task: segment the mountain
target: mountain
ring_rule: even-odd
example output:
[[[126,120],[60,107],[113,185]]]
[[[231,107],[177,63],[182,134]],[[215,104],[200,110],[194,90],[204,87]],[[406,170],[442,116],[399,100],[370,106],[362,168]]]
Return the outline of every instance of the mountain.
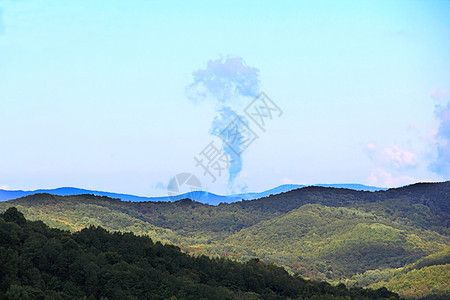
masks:
[[[231,195],[227,196],[219,195],[205,191],[194,191],[174,196],[150,197],[137,196],[128,194],[115,193],[91,190],[69,187],[65,187],[53,189],[41,189],[30,191],[15,190],[13,191],[0,189],[0,201],[6,201],[35,194],[45,193],[62,196],[89,194],[99,196],[104,196],[112,198],[120,199],[123,201],[139,202],[144,201],[151,201],[155,202],[164,201],[175,201],[187,198],[200,202],[215,205],[222,203],[230,203],[245,200],[251,200],[269,196],[273,194],[277,194],[287,192],[296,189],[306,187],[303,185],[287,184],[259,193],[244,193]],[[321,186],[352,189],[357,190],[376,191],[385,189],[355,184],[320,184],[316,186]]]
[[[88,194],[98,196],[104,196],[117,199],[124,201],[138,202],[147,201],[157,202],[164,201],[164,202],[171,201],[175,201],[186,198],[189,198],[200,202],[212,204],[218,204],[222,202],[233,202],[243,200],[237,196],[222,196],[204,191],[195,191],[174,196],[150,197],[145,197],[126,194],[89,190],[70,187],[62,187],[64,188],[48,189],[42,189],[31,191],[23,191],[19,190],[15,191],[3,190],[0,189],[0,201],[5,201],[31,195],[45,193],[55,195],[64,196]]]
[[[270,196],[271,195],[273,195],[278,194],[305,187],[305,185],[289,184],[284,184],[286,185],[281,185],[277,187],[270,189],[269,190],[257,193],[244,193],[232,195],[234,196],[241,199],[246,200],[252,200]]]
[[[64,196],[86,194],[90,194],[100,196],[107,196],[107,197],[120,199],[124,201],[149,201],[149,198],[125,194],[114,193],[97,191],[82,189],[70,187],[61,187],[63,188],[49,189],[40,189],[32,191],[28,191],[16,190],[12,191],[8,190],[0,190],[0,201],[4,201],[36,194],[45,193],[56,195]],[[163,199],[167,199],[167,197],[160,197]]]
[[[369,191],[373,192],[378,191],[387,190],[387,188],[381,188],[372,186],[368,186],[360,184],[318,184],[314,186],[338,188],[350,189],[360,191]]]
[[[179,248],[154,242],[148,237],[139,237],[129,233],[110,233],[99,227],[91,227],[72,234],[60,230],[50,229],[41,222],[28,222],[16,208],[10,208],[0,216],[0,299],[294,299],[317,299],[315,298],[336,299],[395,299],[399,296],[383,288],[375,290],[355,288],[347,289],[344,285],[334,286],[324,282],[308,281],[296,276],[291,276],[284,269],[271,265],[266,265],[258,260],[251,260],[244,264],[222,259],[211,259],[204,256],[193,257],[181,252]]]
[[[252,200],[287,192],[297,189],[307,187],[307,185],[289,184],[285,184],[263,192],[257,193],[245,193],[237,194],[233,195],[233,197],[242,199],[247,200]],[[328,187],[337,188],[342,188],[360,191],[370,191],[374,192],[375,191],[386,190],[388,189],[358,184],[317,184],[312,186]]]
[[[183,199],[171,202],[125,202],[115,199],[91,195],[61,196],[46,194],[37,194],[0,203],[0,212],[15,205],[29,220],[42,220],[49,226],[72,231],[80,230],[91,225],[98,226],[114,231],[132,232],[138,235],[147,235],[156,240],[177,245],[184,251],[194,254],[231,258],[243,262],[258,258],[267,263],[274,263],[284,267],[292,274],[299,274],[309,279],[354,283],[358,276],[368,276],[372,274],[388,274],[393,269],[404,268],[434,254],[444,251],[450,247],[450,182],[436,183],[421,183],[399,188],[372,192],[338,188],[311,186],[257,199],[211,205],[188,199]],[[390,284],[400,292],[409,295],[413,289],[426,291],[420,295],[448,296],[445,285],[437,285],[426,289],[421,287],[418,279],[421,274],[435,275],[438,270],[447,270],[444,266],[428,266],[419,274],[413,273],[405,277],[388,278],[381,276],[369,284]],[[396,282],[406,283],[412,288],[401,289]]]

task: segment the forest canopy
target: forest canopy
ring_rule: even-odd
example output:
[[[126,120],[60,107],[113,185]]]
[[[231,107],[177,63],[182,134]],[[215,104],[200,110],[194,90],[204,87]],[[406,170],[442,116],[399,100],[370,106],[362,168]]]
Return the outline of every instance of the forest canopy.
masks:
[[[151,238],[130,233],[109,232],[102,228],[93,226],[74,233],[50,228],[40,221],[27,221],[16,208],[12,207],[0,216],[0,299],[191,299],[313,299],[318,296],[322,299],[396,299],[398,295],[382,288],[376,290],[357,288],[348,289],[343,285],[333,286],[325,282],[312,281],[289,275],[284,269],[273,265],[267,265],[257,259],[241,263],[222,258],[209,258],[205,256],[193,257],[181,252],[178,247],[153,242]]]

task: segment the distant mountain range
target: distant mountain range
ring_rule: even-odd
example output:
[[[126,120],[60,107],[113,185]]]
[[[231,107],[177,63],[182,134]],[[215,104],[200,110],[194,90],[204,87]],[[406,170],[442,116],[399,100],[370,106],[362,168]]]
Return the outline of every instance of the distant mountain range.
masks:
[[[205,204],[216,205],[220,203],[231,203],[243,200],[252,200],[291,191],[297,189],[306,187],[306,185],[286,184],[258,193],[244,193],[225,196],[226,195],[219,195],[207,192],[208,191],[195,191],[173,196],[149,197],[145,197],[127,194],[115,193],[83,189],[70,187],[65,187],[53,189],[40,189],[32,191],[12,190],[4,190],[0,189],[0,201],[6,201],[36,194],[45,193],[62,196],[69,196],[74,195],[89,194],[97,196],[108,196],[106,197],[121,199],[122,201],[141,202],[145,201],[160,202],[172,202],[188,198]],[[357,184],[318,184],[313,186],[340,188],[362,191],[370,191],[372,192],[387,189]]]
[[[257,193],[244,193],[231,196],[246,200],[252,200],[270,196],[273,195],[282,193],[301,188],[307,187],[308,185],[289,184],[285,184],[263,192]],[[371,192],[383,190],[387,190],[386,188],[382,188],[370,186],[359,184],[317,184],[311,186],[329,187],[338,188],[342,188],[360,191],[369,191]]]

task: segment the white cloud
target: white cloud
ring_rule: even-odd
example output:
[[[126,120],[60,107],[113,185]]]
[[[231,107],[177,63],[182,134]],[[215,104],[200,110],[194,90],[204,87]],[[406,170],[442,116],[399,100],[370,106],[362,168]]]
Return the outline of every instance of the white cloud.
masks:
[[[0,189],[4,190],[8,190],[9,188],[9,186],[7,185],[0,185]]]
[[[432,144],[436,142],[436,135],[437,135],[439,130],[440,124],[439,120],[435,120],[434,122],[427,127],[424,133],[421,137],[427,144]]]
[[[295,183],[292,179],[285,177],[283,177],[282,180],[282,184],[293,184]]]
[[[375,151],[377,148],[376,144],[372,143],[368,143],[366,146],[366,150],[367,150],[371,152]]]
[[[430,169],[434,172],[448,179],[450,176],[450,100],[447,104],[442,106],[438,105],[435,113],[439,124],[434,137],[434,146],[436,150],[436,156],[434,160],[430,165]]]
[[[390,188],[393,187],[398,187],[414,183],[418,181],[416,178],[409,176],[398,176],[396,177],[387,171],[381,168],[373,168],[368,179],[368,184],[373,186]]]
[[[375,143],[367,143],[365,149],[366,152],[369,157],[369,158],[373,160],[376,154],[377,146]]]
[[[211,95],[213,102],[228,103],[233,101],[241,96],[255,98],[259,92],[259,69],[247,66],[241,57],[229,57],[208,61],[206,68],[197,70],[193,74],[194,82],[186,88],[187,95],[189,99],[195,102],[199,100],[205,100]]]
[[[418,165],[419,160],[416,154],[406,150],[395,144],[392,144],[382,150],[382,159],[389,164],[394,165],[398,169],[412,167],[414,167]]]
[[[436,86],[431,92],[430,95],[433,99],[437,100],[441,100],[441,99],[445,98],[450,95],[449,90],[447,89],[441,88],[440,86]]]

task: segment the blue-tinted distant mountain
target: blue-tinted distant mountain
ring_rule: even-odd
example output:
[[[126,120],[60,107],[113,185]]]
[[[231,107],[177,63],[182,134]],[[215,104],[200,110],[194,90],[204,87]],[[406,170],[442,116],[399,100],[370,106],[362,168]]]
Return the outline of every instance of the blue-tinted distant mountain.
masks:
[[[190,192],[188,193],[170,197],[165,197],[171,201],[175,201],[183,199],[188,198],[192,200],[207,204],[213,205],[217,205],[221,203],[231,203],[243,200],[243,198],[242,198],[237,195],[226,196],[222,195],[218,195],[204,191],[193,191],[195,192]],[[163,201],[168,201],[166,200],[160,200]]]
[[[27,196],[40,193],[45,193],[62,196],[86,194],[90,194],[98,196],[104,196],[112,198],[120,199],[123,201],[139,202],[146,201],[151,201],[155,202],[162,201],[166,202],[169,201],[176,201],[187,198],[200,202],[209,204],[216,205],[222,202],[230,203],[242,200],[242,199],[236,196],[226,196],[218,195],[204,191],[195,191],[174,196],[149,197],[145,197],[126,194],[97,191],[68,187],[63,188],[49,189],[41,189],[33,191],[27,191],[17,190],[13,191],[3,190],[0,189],[0,201],[5,201]]]
[[[224,195],[219,195],[203,191],[195,191],[174,196],[149,197],[145,197],[127,194],[115,193],[100,191],[96,191],[70,187],[66,187],[53,189],[41,189],[33,191],[27,191],[17,190],[13,191],[3,190],[0,189],[0,201],[5,201],[35,194],[42,193],[64,196],[86,194],[90,194],[98,196],[107,196],[107,197],[120,199],[123,201],[139,202],[144,201],[151,201],[155,202],[162,201],[176,201],[187,198],[203,203],[213,205],[217,205],[220,203],[230,203],[245,200],[250,200],[257,199],[269,196],[272,194],[278,194],[305,187],[305,185],[289,184],[285,184],[269,190],[258,193],[245,193],[226,196]],[[340,188],[344,188],[356,190],[371,191],[384,190],[386,189],[356,184],[318,184],[317,186]]]
[[[277,194],[287,192],[296,189],[305,187],[305,185],[291,184],[286,184],[271,189],[269,190],[258,193],[243,193],[234,195],[235,197],[240,198],[246,200],[251,200],[269,196],[272,194]]]
[[[257,193],[245,193],[234,195],[234,197],[241,198],[247,200],[251,200],[269,196],[272,194],[278,194],[305,187],[308,185],[289,184],[285,184],[269,190],[263,192]],[[361,191],[372,191],[387,190],[386,188],[382,188],[370,186],[359,184],[317,184],[313,186],[327,187],[338,188],[343,188]]]
[[[64,188],[48,189],[41,189],[33,191],[26,191],[18,190],[12,191],[4,190],[0,190],[0,201],[4,201],[26,196],[34,194],[42,193],[46,193],[50,194],[63,196],[85,194],[92,194],[98,196],[106,196],[112,198],[116,198],[120,199],[124,201],[131,201],[135,202],[140,201],[149,201],[150,199],[146,197],[142,197],[133,195],[114,193],[82,189],[70,187],[62,187]]]
[[[370,186],[368,186],[360,184],[317,184],[316,186],[326,187],[339,188],[343,188],[361,191],[371,191],[371,192],[383,190],[387,190],[387,188],[382,188]]]
[[[197,191],[170,197],[147,198],[151,201],[175,201],[187,198],[200,202],[215,205],[222,203],[230,203],[245,200],[252,200],[286,192],[305,187],[307,185],[290,184],[286,184],[258,193],[244,193],[225,196],[226,195],[219,195],[203,191]],[[373,191],[386,190],[388,189],[362,185],[363,184],[318,184],[314,186],[337,188],[343,188],[361,191]]]

